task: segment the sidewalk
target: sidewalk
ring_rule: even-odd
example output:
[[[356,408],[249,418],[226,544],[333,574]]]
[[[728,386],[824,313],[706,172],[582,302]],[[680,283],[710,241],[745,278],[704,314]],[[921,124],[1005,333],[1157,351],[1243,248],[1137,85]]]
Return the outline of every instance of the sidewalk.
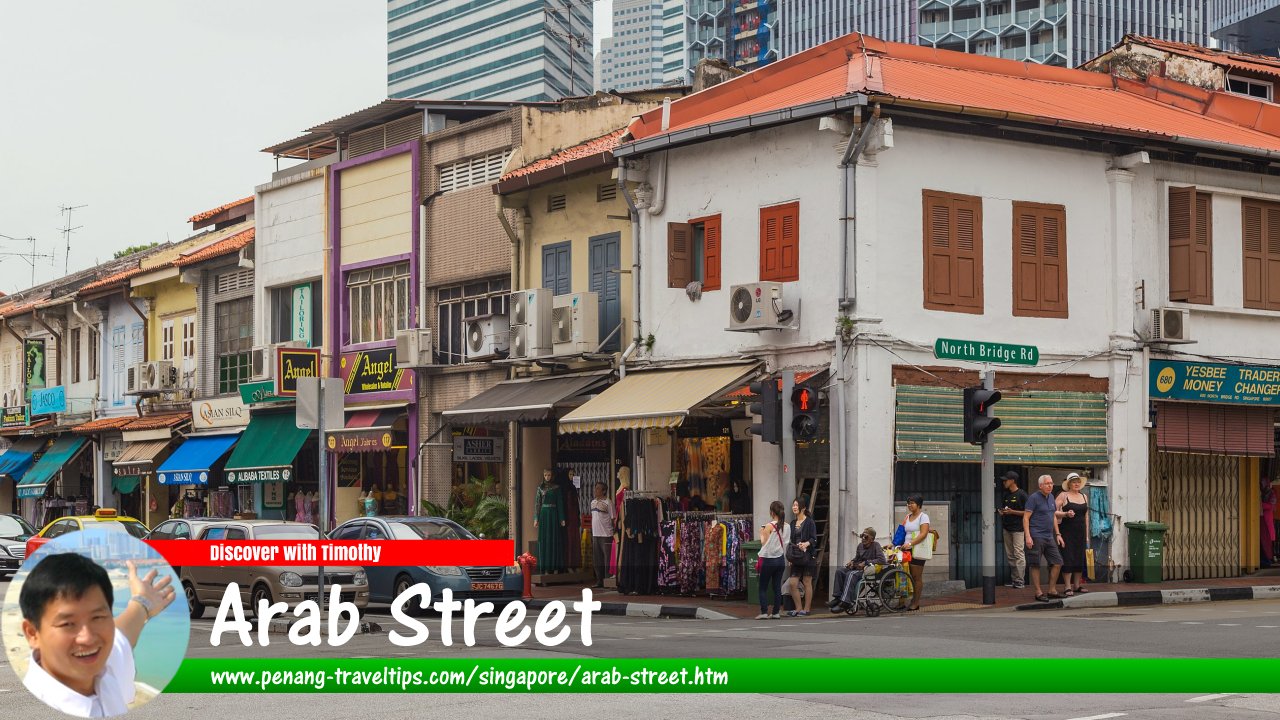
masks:
[[[921,598],[921,612],[939,612],[961,610],[1055,609],[1123,604],[1157,604],[1162,591],[1177,602],[1216,599],[1248,599],[1249,589],[1280,586],[1280,576],[1265,572],[1244,577],[1172,581],[1157,583],[1085,583],[1089,592],[1065,602],[1037,603],[1030,585],[1023,589],[997,587],[995,605],[982,605],[982,588],[973,588],[945,595]],[[593,598],[602,603],[601,614],[656,618],[753,619],[759,608],[744,599],[727,599],[702,596],[659,595],[627,596],[609,588],[598,590],[592,588]],[[551,599],[569,602],[581,599],[582,587],[571,585],[534,587],[532,607],[540,607]],[[811,618],[833,617],[824,605],[813,608]],[[1168,593],[1168,591],[1211,589],[1213,593]],[[1130,594],[1131,602],[1115,601],[1116,594]],[[1269,590],[1263,592],[1268,596],[1280,597]]]

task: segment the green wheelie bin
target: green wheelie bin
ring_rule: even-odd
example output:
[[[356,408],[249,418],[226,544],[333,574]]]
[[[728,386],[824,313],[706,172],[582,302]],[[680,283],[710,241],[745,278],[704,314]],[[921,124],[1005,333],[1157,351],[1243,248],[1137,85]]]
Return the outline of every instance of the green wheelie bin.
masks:
[[[1162,581],[1163,550],[1164,546],[1163,536],[1169,527],[1163,523],[1147,521],[1133,521],[1124,523],[1129,532],[1128,541],[1131,576],[1133,582],[1142,583],[1158,583]]]
[[[747,602],[753,606],[759,603],[759,575],[756,569],[756,562],[761,545],[760,541],[746,541],[741,544],[745,555],[747,582]]]

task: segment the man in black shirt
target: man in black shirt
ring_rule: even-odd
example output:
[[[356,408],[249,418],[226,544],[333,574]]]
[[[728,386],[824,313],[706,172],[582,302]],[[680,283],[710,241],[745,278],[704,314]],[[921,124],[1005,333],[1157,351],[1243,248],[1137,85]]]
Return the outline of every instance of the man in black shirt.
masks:
[[[1026,571],[1026,564],[1024,544],[1023,521],[1028,495],[1018,487],[1018,473],[1009,470],[1003,477],[1004,492],[1002,496],[1002,506],[999,511],[1002,517],[1005,554],[1011,569],[1011,582],[1007,585],[1017,590],[1025,587]]]

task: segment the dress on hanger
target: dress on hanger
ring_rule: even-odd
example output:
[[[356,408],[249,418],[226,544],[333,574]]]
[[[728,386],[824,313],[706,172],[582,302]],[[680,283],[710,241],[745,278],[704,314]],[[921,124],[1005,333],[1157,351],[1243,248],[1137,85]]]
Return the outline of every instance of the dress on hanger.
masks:
[[[565,571],[565,527],[561,526],[564,520],[563,493],[557,484],[544,482],[537,488],[535,504],[537,510],[538,534],[537,568],[542,574]]]

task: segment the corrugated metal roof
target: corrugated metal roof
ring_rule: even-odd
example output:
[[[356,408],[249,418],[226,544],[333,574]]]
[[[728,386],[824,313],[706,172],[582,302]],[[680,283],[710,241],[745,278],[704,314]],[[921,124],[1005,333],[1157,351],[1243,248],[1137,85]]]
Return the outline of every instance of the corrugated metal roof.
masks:
[[[1001,425],[994,433],[996,462],[1074,466],[1107,464],[1107,409],[1105,393],[1029,391],[1017,394],[1006,394],[995,408]],[[897,460],[948,462],[981,462],[981,448],[963,441],[963,402],[961,389],[900,385],[896,389],[897,398],[895,444]]]

